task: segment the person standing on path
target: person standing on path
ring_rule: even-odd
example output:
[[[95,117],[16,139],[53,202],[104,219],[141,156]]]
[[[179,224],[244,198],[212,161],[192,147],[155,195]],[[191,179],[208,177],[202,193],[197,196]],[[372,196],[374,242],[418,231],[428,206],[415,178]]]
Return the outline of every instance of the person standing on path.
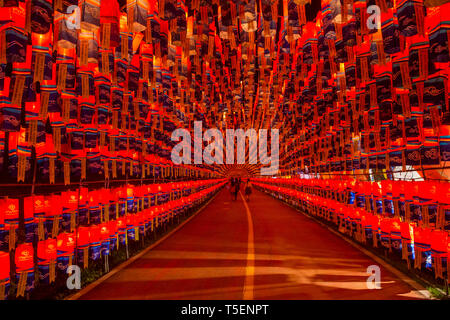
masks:
[[[237,200],[237,196],[240,190],[240,186],[239,181],[236,181],[234,185],[233,194],[234,192],[234,198],[235,202]]]
[[[248,179],[246,183],[245,190],[245,192],[246,200],[249,201],[250,194],[252,193],[252,185],[249,179]]]

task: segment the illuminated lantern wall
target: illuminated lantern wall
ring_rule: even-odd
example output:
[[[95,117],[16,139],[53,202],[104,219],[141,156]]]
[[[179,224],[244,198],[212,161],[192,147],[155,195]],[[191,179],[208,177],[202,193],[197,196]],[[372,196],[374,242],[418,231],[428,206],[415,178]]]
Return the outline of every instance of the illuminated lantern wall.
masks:
[[[275,128],[280,130],[280,176],[289,176],[302,173],[331,178],[325,189],[352,190],[353,203],[371,213],[367,215],[349,209],[330,200],[329,217],[343,229],[352,231],[353,221],[361,221],[360,230],[380,232],[379,245],[386,245],[388,238],[398,243],[399,227],[392,220],[378,221],[380,215],[416,224],[425,260],[429,251],[441,252],[443,245],[423,229],[446,229],[448,193],[422,191],[430,186],[406,185],[339,185],[335,176],[348,175],[363,176],[370,172],[406,172],[408,167],[425,175],[425,169],[435,168],[433,175],[448,181],[447,171],[450,154],[449,69],[450,5],[446,0],[352,1],[323,0],[318,12],[312,9],[318,5],[306,0],[257,0],[235,1],[209,0],[103,0],[99,1],[73,0],[4,0],[0,10],[0,187],[5,190],[0,201],[0,253],[8,252],[20,262],[25,252],[37,256],[43,277],[49,265],[49,280],[55,258],[57,270],[63,272],[74,259],[86,266],[132,239],[137,242],[144,229],[163,224],[180,209],[202,201],[222,184],[219,166],[175,164],[171,160],[171,135],[175,128],[193,129],[193,121],[202,121],[203,128]],[[21,281],[20,295],[33,289],[24,268],[15,281]],[[381,16],[368,24],[367,7],[378,5]],[[47,260],[44,251],[56,239],[56,257]],[[181,178],[191,184],[180,187],[164,184]],[[23,238],[18,228],[23,225],[25,229]]]

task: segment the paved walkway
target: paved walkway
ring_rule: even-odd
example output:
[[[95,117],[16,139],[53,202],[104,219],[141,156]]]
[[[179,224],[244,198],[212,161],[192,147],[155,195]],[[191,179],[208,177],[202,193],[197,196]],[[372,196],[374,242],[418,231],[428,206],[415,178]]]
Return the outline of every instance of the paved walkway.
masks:
[[[235,202],[225,188],[206,208],[174,234],[150,251],[91,290],[81,295],[80,299],[300,299],[414,299],[422,297],[406,283],[381,266],[381,290],[371,290],[366,287],[366,268],[377,263],[336,235],[283,203],[255,190],[248,204],[240,197]]]

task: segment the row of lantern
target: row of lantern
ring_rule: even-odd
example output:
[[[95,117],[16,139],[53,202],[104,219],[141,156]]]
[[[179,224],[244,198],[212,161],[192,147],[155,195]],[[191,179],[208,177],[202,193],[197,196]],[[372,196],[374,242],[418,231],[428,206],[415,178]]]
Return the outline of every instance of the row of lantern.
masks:
[[[309,23],[304,26],[297,68],[302,71],[299,86],[292,77],[286,86],[283,114],[278,120],[288,132],[287,136],[292,146],[283,161],[283,171],[289,172],[296,167],[302,169],[313,166],[316,172],[326,172],[359,169],[386,169],[411,165],[441,165],[450,159],[449,126],[450,118],[448,78],[450,57],[449,48],[450,28],[446,20],[450,4],[445,1],[433,8],[425,8],[423,1],[405,1],[396,2],[381,1],[380,25],[368,30],[366,8],[370,4],[362,2],[345,3],[347,10],[342,10],[339,1],[322,1],[322,9],[317,16],[315,23]],[[347,15],[343,21],[343,11]]]
[[[363,132],[359,135],[359,131],[351,129],[353,126],[348,126],[335,132],[327,131],[326,136],[319,137],[312,130],[307,136],[308,140],[302,143],[294,141],[300,137],[296,135],[287,145],[286,152],[280,161],[283,165],[283,172],[290,173],[296,168],[303,171],[308,167],[310,171],[318,173],[350,171],[355,170],[384,170],[405,171],[407,166],[434,166],[438,168],[450,160],[450,143],[449,138],[450,131],[449,116],[445,123],[439,119],[431,121],[429,115],[419,111],[410,120],[402,116],[387,121],[385,125],[380,126],[380,131],[370,130]],[[356,119],[353,123],[357,126],[364,121],[362,116]],[[324,116],[320,121],[329,121]],[[441,123],[434,127],[435,123]]]
[[[450,251],[450,239],[448,235],[448,229],[444,230],[429,226],[418,225],[417,221],[406,220],[401,217],[382,214],[378,210],[374,211],[359,205],[355,199],[342,197],[332,198],[326,197],[324,193],[315,195],[309,187],[305,187],[302,191],[296,190],[292,184],[282,187],[274,185],[272,181],[263,180],[253,183],[258,187],[278,198],[288,202],[313,215],[334,224],[340,232],[354,238],[358,242],[376,247],[382,247],[387,249],[389,253],[399,256],[408,263],[409,268],[413,262],[413,268],[420,270],[433,270],[436,278],[444,279],[447,272],[447,258]],[[382,206],[378,202],[375,207]]]
[[[256,178],[258,182],[274,184],[281,188],[286,188],[290,195],[300,191],[328,199],[340,201],[358,208],[363,208],[368,211],[389,218],[399,218],[408,222],[413,222],[421,226],[446,230],[450,230],[450,183],[438,181],[411,181],[385,180],[378,182],[362,181],[351,178],[342,180],[324,179],[279,178],[275,179],[265,178]]]
[[[168,131],[159,134],[153,139],[144,139],[138,131],[128,134],[114,129],[114,135],[107,130],[99,131],[94,128],[86,129],[86,136],[84,130],[73,127],[59,131],[58,136],[63,143],[57,149],[54,134],[44,134],[34,146],[35,153],[33,154],[33,145],[28,142],[29,130],[24,128],[19,132],[11,132],[7,133],[0,131],[0,157],[4,160],[0,162],[0,170],[7,171],[3,179],[21,182],[37,181],[39,183],[49,183],[62,182],[66,184],[88,178],[92,180],[107,179],[127,176],[131,178],[152,177],[157,178],[191,176],[196,173],[192,166],[174,166],[171,160],[171,147],[174,143],[170,140]],[[196,167],[197,173],[202,173],[205,177],[215,175],[211,168]],[[36,172],[33,171],[32,161],[36,161]],[[94,141],[92,145],[85,143],[89,140]],[[37,179],[32,179],[34,174]]]
[[[128,186],[110,190],[106,189],[96,190],[90,192],[85,189],[68,192],[58,195],[29,197],[25,202],[25,212],[40,211],[38,216],[25,216],[25,230],[35,230],[36,234],[31,236],[37,244],[37,266],[40,284],[50,284],[54,282],[57,273],[65,274],[66,270],[76,259],[78,265],[85,268],[89,266],[89,261],[97,261],[103,256],[108,256],[113,250],[126,245],[128,241],[137,241],[148,232],[153,232],[189,209],[198,205],[207,199],[224,184],[224,180],[202,180],[158,185]],[[15,279],[17,286],[16,296],[22,296],[33,289],[35,277],[34,272],[34,242],[26,241],[8,251],[0,251],[0,290],[0,294],[7,296],[10,285],[10,254],[14,252],[15,269]],[[4,220],[0,219],[0,228],[3,224],[7,240],[11,247],[11,239],[15,237],[18,225],[17,209],[12,207],[19,204],[11,199],[5,199],[2,204],[6,210],[2,212]],[[64,226],[67,217],[69,227]],[[31,240],[28,232],[25,239]],[[76,201],[79,193],[80,202]]]
[[[85,180],[122,179],[126,177],[131,178],[154,178],[158,179],[188,177],[215,177],[215,172],[208,166],[174,165],[171,160],[171,148],[162,145],[164,152],[160,152],[151,147],[160,144],[158,140],[152,143],[140,140],[139,145],[132,136],[120,136],[114,137],[117,141],[101,147],[74,149],[62,149],[60,153],[55,152],[52,136],[47,134],[47,139],[35,146],[35,156],[32,152],[32,148],[28,147],[25,137],[25,130],[20,133],[10,132],[6,137],[4,132],[0,132],[0,162],[0,170],[5,171],[5,175],[1,177],[3,181],[9,181],[47,183],[63,183],[67,185],[74,181]],[[67,136],[68,140],[84,141],[82,137],[77,137],[72,133]],[[119,149],[111,152],[111,144],[121,145]],[[136,149],[130,147],[132,139]],[[32,165],[36,160],[36,166]]]
[[[76,28],[68,30],[69,16],[60,13],[68,8],[70,2],[58,3],[53,8],[48,0],[28,0],[24,2],[7,2],[0,10],[2,20],[0,24],[1,46],[0,77],[0,139],[7,139],[0,146],[2,156],[8,152],[7,160],[1,165],[8,168],[8,176],[17,180],[31,182],[31,164],[33,146],[37,157],[38,181],[48,183],[63,181],[67,184],[72,180],[89,177],[101,178],[127,174],[132,177],[151,176],[164,177],[157,164],[164,163],[164,167],[170,167],[170,134],[177,126],[170,117],[173,113],[183,118],[183,113],[173,108],[173,99],[168,97],[166,92],[161,92],[153,98],[153,90],[161,86],[149,84],[149,64],[153,66],[153,47],[149,44],[143,48],[130,46],[125,55],[123,51],[126,41],[119,41],[118,47],[114,45],[114,25],[120,21],[120,38],[125,39],[132,35],[127,30],[126,16],[120,13],[117,0],[94,3],[82,1],[81,33],[77,33]],[[130,10],[135,13],[148,7],[147,0],[130,3]],[[98,32],[102,20],[102,49],[88,34]],[[101,5],[102,18],[91,20]],[[92,58],[100,51],[107,58],[98,60]],[[69,40],[78,39],[78,48],[68,44]],[[165,77],[158,68],[158,81]],[[53,27],[50,19],[54,14],[56,19]],[[83,63],[83,54],[88,56],[87,63]],[[130,21],[136,18],[131,14],[127,17]],[[109,29],[108,34],[103,28],[106,24]],[[142,17],[147,21],[147,13]],[[152,0],[151,11],[155,5]],[[106,61],[110,67],[104,67]],[[5,46],[10,41],[13,45]],[[47,27],[39,27],[43,23]]]

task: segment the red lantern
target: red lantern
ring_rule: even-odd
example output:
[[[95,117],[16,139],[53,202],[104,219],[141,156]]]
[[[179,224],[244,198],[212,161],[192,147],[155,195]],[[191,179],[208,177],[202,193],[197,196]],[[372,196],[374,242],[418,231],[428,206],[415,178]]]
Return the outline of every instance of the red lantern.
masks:
[[[115,220],[113,220],[109,222],[107,227],[109,231],[109,236],[111,237],[115,236],[115,235],[117,232],[117,221]]]
[[[38,217],[41,217],[45,215],[45,208],[44,204],[45,204],[44,200],[44,196],[33,196],[33,203],[34,215]]]
[[[56,260],[57,256],[57,250],[56,252],[57,246],[57,240],[55,239],[46,239],[48,240],[40,241],[38,243],[38,247],[37,251],[38,259],[43,262],[47,262],[52,260]]]
[[[31,244],[26,243],[20,245],[16,248],[15,255],[15,259],[16,271],[19,272],[26,271],[30,270],[34,268],[34,258],[33,260],[34,254],[33,245]]]
[[[431,243],[431,230],[427,228],[417,227],[414,230],[414,241],[417,245],[424,246],[429,246]]]
[[[75,246],[75,237],[74,233],[62,233],[58,235],[57,240],[57,247],[58,253],[61,253],[61,255],[73,254]]]
[[[90,242],[89,227],[79,227],[78,230],[77,238],[77,243],[78,247],[90,246],[89,245]]]
[[[0,231],[5,230],[4,222],[5,224],[4,217],[4,211],[2,210],[0,210]],[[6,243],[0,242],[0,248],[2,248],[5,244]],[[0,200],[0,209],[4,206],[2,204],[3,200]]]
[[[9,223],[18,222],[19,216],[19,200],[17,199],[6,199],[3,203],[4,209],[3,207],[4,213],[4,217],[5,223]]]
[[[447,248],[448,236],[447,232],[440,230],[433,230],[430,237],[431,239],[431,249],[437,253],[447,253]]]
[[[450,183],[446,182],[447,183],[442,183],[439,185],[438,192],[438,198],[440,203],[446,204],[450,204]]]
[[[89,240],[91,244],[96,243],[101,241],[101,227],[99,226],[94,225],[89,228]]]

